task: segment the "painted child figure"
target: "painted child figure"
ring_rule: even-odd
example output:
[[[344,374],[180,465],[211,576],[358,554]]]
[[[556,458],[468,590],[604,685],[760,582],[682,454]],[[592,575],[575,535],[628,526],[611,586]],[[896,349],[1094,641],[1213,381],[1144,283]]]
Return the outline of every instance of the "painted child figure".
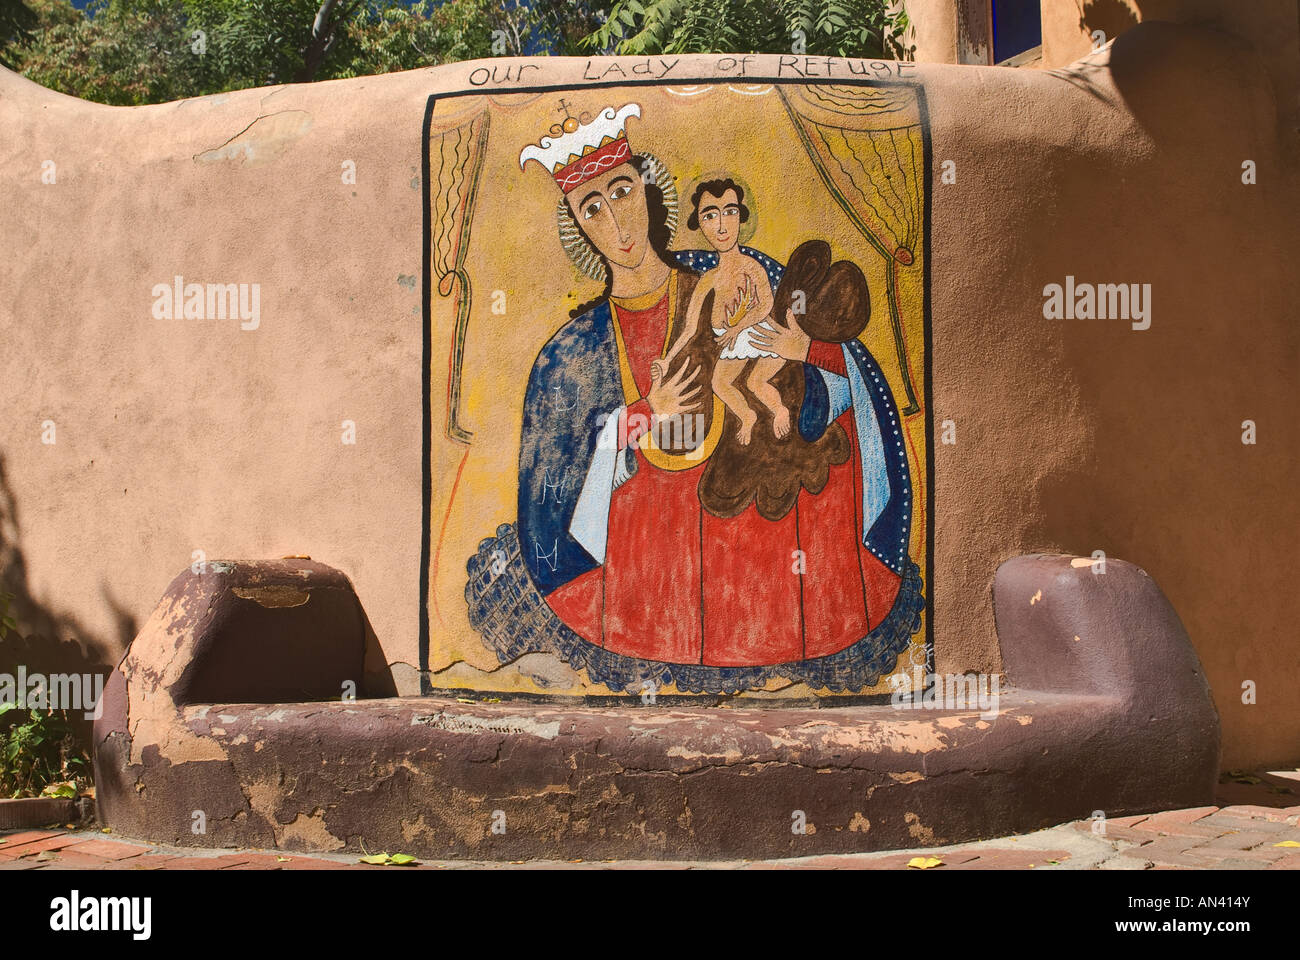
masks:
[[[700,231],[719,256],[717,266],[703,275],[695,288],[686,315],[684,329],[667,355],[654,363],[660,377],[668,372],[679,351],[693,339],[706,294],[714,293],[710,324],[721,348],[713,373],[712,390],[741,421],[736,436],[739,444],[748,445],[758,418],[737,384],[748,362],[755,361],[745,382],[752,394],[772,413],[774,435],[779,439],[789,434],[792,419],[771,379],[780,371],[786,361],[774,353],[761,350],[750,341],[755,329],[772,331],[767,321],[775,299],[764,267],[738,248],[740,226],[750,215],[744,203],[744,189],[728,178],[701,182],[694,192],[688,228]],[[725,292],[736,291],[728,300]]]

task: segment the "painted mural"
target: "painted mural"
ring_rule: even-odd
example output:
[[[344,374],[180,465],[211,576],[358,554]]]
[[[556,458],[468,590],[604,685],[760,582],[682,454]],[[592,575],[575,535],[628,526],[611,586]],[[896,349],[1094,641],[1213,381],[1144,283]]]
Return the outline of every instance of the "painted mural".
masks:
[[[930,433],[927,298],[928,135],[922,90],[907,83],[643,84],[431,98],[425,124],[425,535],[421,653],[428,687],[600,694],[874,695],[886,691],[885,676],[932,660],[928,626]],[[451,475],[455,484],[434,489],[431,478]]]

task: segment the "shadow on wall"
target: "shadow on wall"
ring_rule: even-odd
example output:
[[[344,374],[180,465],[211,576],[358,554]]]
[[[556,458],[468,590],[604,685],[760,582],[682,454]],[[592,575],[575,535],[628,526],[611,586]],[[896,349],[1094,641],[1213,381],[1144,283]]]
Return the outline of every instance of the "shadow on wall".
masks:
[[[1115,101],[1125,149],[1105,154],[1093,148],[1060,178],[1056,210],[1089,212],[1056,222],[1050,210],[1039,227],[1051,239],[1057,274],[1031,278],[1036,284],[1124,285],[1132,306],[1141,293],[1146,317],[1112,315],[1042,321],[1062,325],[1065,367],[1074,372],[1084,417],[1094,432],[1093,461],[1070,475],[1044,477],[1038,490],[1050,540],[1085,557],[1098,550],[1138,563],[1156,579],[1182,618],[1203,663],[1223,722],[1226,765],[1243,767],[1295,761],[1300,714],[1284,705],[1300,680],[1300,662],[1282,638],[1292,637],[1300,609],[1289,564],[1279,563],[1286,534],[1300,524],[1294,487],[1300,443],[1293,372],[1300,353],[1292,312],[1300,290],[1293,274],[1295,179],[1279,150],[1268,78],[1237,38],[1172,24],[1147,23],[1118,38],[1109,50],[1111,89],[1091,91],[1086,84],[1092,65],[1076,64],[1067,79],[1085,94]],[[1258,708],[1240,696],[1247,681],[1258,684]],[[1246,159],[1258,164],[1259,180],[1242,179]]]
[[[1081,60],[1064,67],[1056,68],[1046,71],[1050,75],[1065,81],[1098,100],[1113,108],[1118,106],[1115,99],[1106,88],[1106,83],[1110,77],[1110,70],[1107,64],[1097,61]]]
[[[1079,20],[1080,32],[1091,34],[1098,30],[1103,32],[1107,40],[1115,39],[1138,24],[1139,20],[1130,5],[1122,0],[1085,0]]]
[[[17,505],[8,477],[4,455],[0,452],[0,592],[11,595],[10,613],[18,626],[0,642],[0,673],[16,675],[20,666],[29,674],[108,674],[137,631],[137,624],[133,616],[117,602],[105,586],[102,592],[117,624],[116,645],[89,636],[88,632],[73,616],[60,612],[33,596],[21,547],[21,527]],[[88,736],[90,727],[87,722],[83,732]],[[76,722],[80,723],[80,713],[75,713]]]
[[[1139,23],[1136,15],[1124,0],[1085,0],[1080,10],[1078,25],[1080,32],[1100,42],[1115,41]],[[1098,59],[1082,59],[1069,65],[1048,70],[1049,74],[1070,83],[1081,90],[1113,107],[1119,106],[1105,88],[1109,85],[1112,69],[1115,65],[1116,52],[1113,48],[1109,61]],[[1100,30],[1105,39],[1092,36]]]

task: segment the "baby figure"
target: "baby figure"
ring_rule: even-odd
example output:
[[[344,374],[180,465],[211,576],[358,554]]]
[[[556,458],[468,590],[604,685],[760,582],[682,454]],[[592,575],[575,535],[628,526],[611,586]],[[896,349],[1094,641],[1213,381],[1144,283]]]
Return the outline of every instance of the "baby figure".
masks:
[[[717,266],[703,275],[695,288],[687,313],[684,328],[672,350],[658,363],[662,375],[668,371],[678,352],[693,339],[704,299],[711,290],[714,294],[710,324],[722,348],[714,368],[712,390],[741,421],[736,436],[739,444],[749,445],[758,417],[736,383],[748,362],[755,360],[745,384],[772,416],[775,437],[784,438],[790,431],[791,417],[771,379],[780,371],[786,360],[753,345],[750,339],[755,328],[771,331],[767,322],[775,300],[765,268],[738,248],[740,225],[749,218],[742,188],[730,178],[702,182],[694,192],[687,228],[700,231],[719,256]]]

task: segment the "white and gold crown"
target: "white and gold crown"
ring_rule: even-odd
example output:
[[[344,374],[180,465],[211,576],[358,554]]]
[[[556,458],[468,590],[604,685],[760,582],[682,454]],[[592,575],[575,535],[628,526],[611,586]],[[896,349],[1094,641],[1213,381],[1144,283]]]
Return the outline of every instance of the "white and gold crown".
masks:
[[[631,151],[626,136],[626,122],[629,117],[640,117],[640,106],[634,102],[617,109],[608,106],[589,122],[584,123],[569,115],[563,123],[552,127],[551,135],[542,137],[539,144],[529,144],[520,153],[521,168],[530,160],[536,161],[552,174],[557,183],[566,194],[579,185],[597,175],[628,161]]]

